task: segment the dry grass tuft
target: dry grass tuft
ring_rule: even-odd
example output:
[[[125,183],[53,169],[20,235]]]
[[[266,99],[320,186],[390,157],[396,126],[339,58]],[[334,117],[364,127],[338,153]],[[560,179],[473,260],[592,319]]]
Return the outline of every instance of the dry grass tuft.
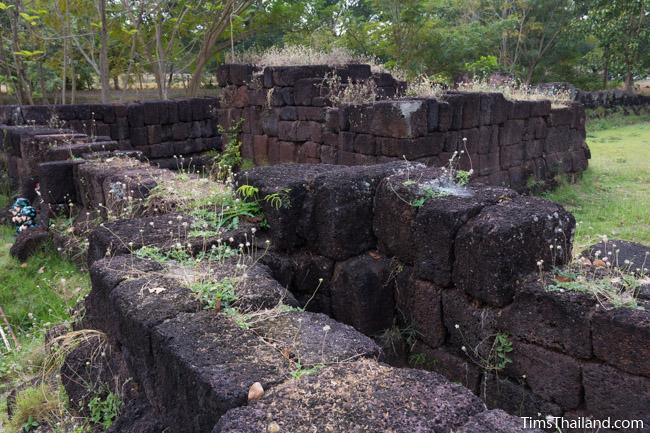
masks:
[[[334,106],[351,105],[361,105],[373,103],[378,99],[377,88],[376,82],[372,79],[355,81],[345,84],[342,83],[341,77],[336,74],[329,74],[324,78],[323,85],[329,89],[328,97]]]
[[[439,98],[444,94],[445,90],[443,86],[435,82],[430,78],[424,75],[421,75],[411,81],[407,81],[407,87],[405,96],[409,97],[428,98]]]
[[[373,69],[378,70],[384,70],[374,58],[355,54],[345,48],[335,47],[329,50],[324,50],[301,45],[293,45],[282,47],[272,47],[263,51],[257,50],[251,50],[238,53],[233,56],[229,54],[225,60],[229,63],[237,63],[252,64],[260,66],[289,66],[312,65],[323,65],[340,66],[348,64],[370,64]]]
[[[553,108],[561,108],[566,106],[571,103],[573,99],[570,91],[554,89],[542,89],[526,85],[512,81],[500,83],[492,83],[487,80],[475,80],[458,84],[458,90],[469,92],[493,92],[502,93],[507,100],[520,100],[533,101],[550,100]]]

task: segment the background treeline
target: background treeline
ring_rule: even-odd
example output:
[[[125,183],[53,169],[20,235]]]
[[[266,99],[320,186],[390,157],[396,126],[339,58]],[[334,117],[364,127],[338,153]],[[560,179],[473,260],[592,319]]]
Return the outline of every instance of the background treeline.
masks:
[[[527,84],[566,81],[584,89],[597,89],[623,84],[628,91],[633,89],[635,81],[650,76],[650,0],[1,0],[0,5],[0,93],[5,93],[3,100],[24,103],[71,103],[79,99],[82,91],[97,89],[96,99],[104,101],[122,99],[148,88],[152,97],[169,98],[179,93],[195,95],[215,84],[214,67],[233,53],[300,44],[322,50],[345,49],[357,55],[373,58],[390,68],[398,69],[411,76],[425,75],[435,81],[447,83],[499,73]]]

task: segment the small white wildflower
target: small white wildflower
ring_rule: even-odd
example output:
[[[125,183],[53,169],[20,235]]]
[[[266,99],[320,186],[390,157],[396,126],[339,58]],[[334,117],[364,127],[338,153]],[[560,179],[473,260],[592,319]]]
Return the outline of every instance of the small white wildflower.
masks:
[[[322,328],[324,332],[328,332],[331,328],[329,325],[324,325],[326,326],[322,326],[324,327]]]
[[[455,329],[459,329],[460,328],[459,324],[456,324],[454,325]]]

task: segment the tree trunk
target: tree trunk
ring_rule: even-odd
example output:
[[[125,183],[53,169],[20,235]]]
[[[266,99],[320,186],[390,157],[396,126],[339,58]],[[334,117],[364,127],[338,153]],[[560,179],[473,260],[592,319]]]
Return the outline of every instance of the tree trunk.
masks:
[[[101,97],[102,103],[109,103],[109,94],[110,90],[109,79],[108,48],[108,34],[106,14],[106,0],[98,0],[98,9],[101,21],[100,42],[100,71],[101,93]]]
[[[74,61],[71,61],[70,63],[71,89],[71,99],[70,97],[71,104],[75,104],[76,100],[76,72],[74,66]]]
[[[628,61],[626,64],[625,89],[625,92],[629,93],[633,93],[634,91],[634,79],[632,71],[632,67],[630,63]]]
[[[604,47],[603,61],[604,59],[603,70],[603,89],[607,89],[608,85],[609,69],[609,44]]]
[[[120,89],[119,80],[119,76],[117,75],[115,75],[113,76],[114,90],[118,91],[122,89]]]
[[[18,29],[22,4],[19,0],[15,0],[14,14],[10,14],[10,22],[12,33],[11,43],[12,47],[14,66],[17,79],[15,84],[16,96],[20,105],[27,103],[28,104],[33,105],[33,101],[30,89],[25,76],[24,66],[22,60],[15,53],[20,51],[19,34],[19,29]]]
[[[45,75],[43,69],[43,62],[39,62],[38,64],[39,76],[39,83],[41,94],[41,101],[43,105],[48,105],[47,90],[45,80]]]
[[[160,18],[156,20],[155,27],[156,49],[156,73],[159,92],[159,96],[164,100],[168,100],[167,83],[165,76],[165,53],[162,44],[162,31],[161,26],[162,16]]]
[[[218,16],[214,16],[212,21],[205,35],[195,63],[195,69],[189,84],[188,93],[191,96],[195,96],[199,89],[204,68],[208,61],[218,39],[225,30],[232,15],[237,15],[248,7],[254,0],[230,0],[225,2],[222,12]]]

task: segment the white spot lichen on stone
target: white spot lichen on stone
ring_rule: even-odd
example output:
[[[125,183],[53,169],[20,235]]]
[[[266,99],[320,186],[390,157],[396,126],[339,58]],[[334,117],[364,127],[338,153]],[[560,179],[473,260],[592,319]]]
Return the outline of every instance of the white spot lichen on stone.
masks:
[[[411,136],[411,124],[410,119],[411,115],[420,109],[422,105],[422,101],[397,101],[392,104],[400,110],[402,117],[404,118],[408,136]]]

